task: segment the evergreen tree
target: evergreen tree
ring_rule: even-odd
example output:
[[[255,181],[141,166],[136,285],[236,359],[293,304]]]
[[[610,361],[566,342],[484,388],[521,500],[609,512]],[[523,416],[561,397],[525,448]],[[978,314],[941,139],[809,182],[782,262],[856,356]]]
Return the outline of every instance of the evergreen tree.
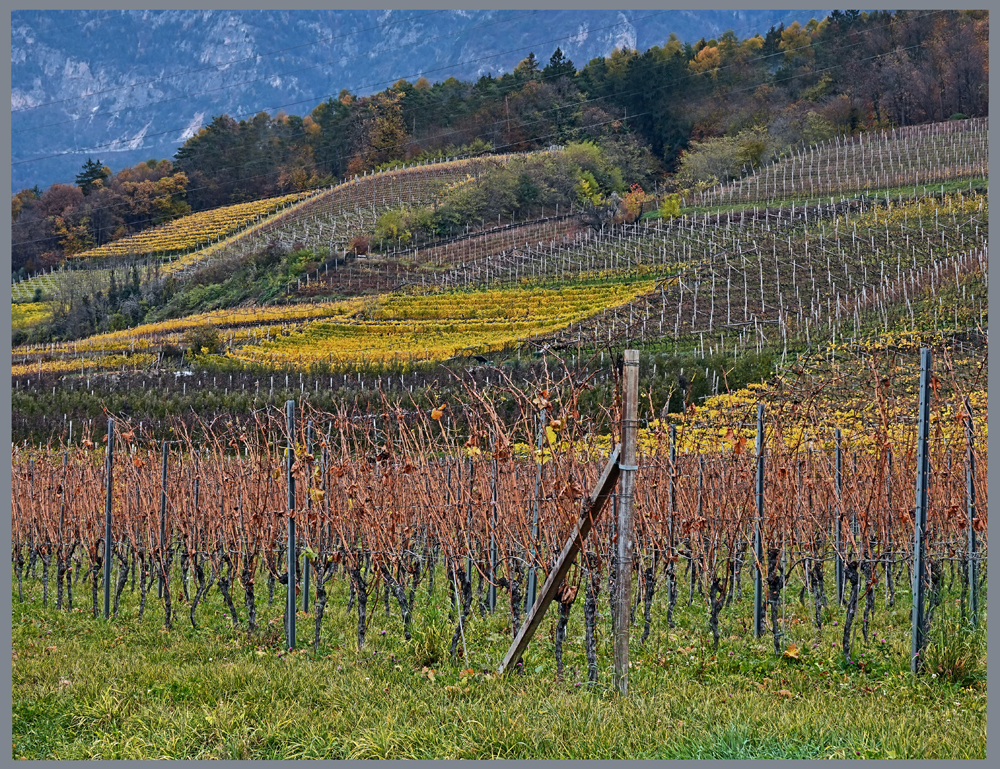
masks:
[[[80,188],[84,195],[88,195],[92,190],[95,183],[99,181],[102,182],[110,176],[111,172],[109,168],[102,166],[99,160],[95,161],[88,157],[88,158],[81,171],[75,178],[76,185]]]
[[[534,78],[540,71],[539,63],[533,52],[530,52],[528,56],[519,63],[514,69],[513,74],[519,83],[523,83]]]
[[[573,77],[576,72],[575,67],[571,61],[564,56],[561,48],[557,48],[550,58],[548,65],[543,69],[542,73],[545,78],[554,80],[562,76]]]

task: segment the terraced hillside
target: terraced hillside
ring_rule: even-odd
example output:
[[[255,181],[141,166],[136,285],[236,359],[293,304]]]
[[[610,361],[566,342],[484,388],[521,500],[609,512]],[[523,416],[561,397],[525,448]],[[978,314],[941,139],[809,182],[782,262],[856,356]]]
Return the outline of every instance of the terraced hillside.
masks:
[[[345,253],[350,239],[371,231],[382,212],[429,201],[512,157],[473,159],[366,176],[307,198],[251,231],[200,251],[201,268],[217,259],[226,270],[271,244],[308,255],[306,271],[283,287],[289,303],[196,314],[64,343],[14,348],[14,377],[164,365],[171,350],[187,349],[186,363],[227,369],[329,371],[406,369],[448,359],[539,350],[614,350],[627,343],[696,358],[737,361],[745,357],[776,354],[780,360],[874,337],[919,338],[923,335],[982,334],[988,329],[988,200],[981,187],[942,193],[939,188],[897,189],[906,179],[953,178],[984,173],[985,123],[963,120],[859,141],[813,156],[812,177],[803,171],[795,184],[803,190],[809,178],[844,189],[878,178],[888,186],[864,195],[811,204],[764,205],[779,168],[802,170],[799,158],[760,172],[761,192],[749,176],[725,200],[748,199],[720,212],[693,212],[671,219],[644,219],[632,224],[596,223],[578,210],[527,222],[488,224],[422,246]],[[887,175],[872,158],[881,146]],[[871,176],[847,173],[858,162]],[[719,389],[722,372],[711,374],[713,391]]]
[[[143,365],[149,362],[149,354],[168,346],[183,345],[195,330],[217,329],[227,358],[259,366],[308,368],[317,363],[336,370],[362,362],[367,366],[392,367],[501,350],[590,317],[610,307],[622,306],[654,289],[654,280],[622,280],[591,285],[581,284],[571,288],[513,287],[502,289],[406,295],[397,294],[286,306],[223,311],[146,325],[43,348],[19,348],[15,354],[14,375],[106,368],[123,364],[125,356],[140,354]]]
[[[322,190],[298,193],[214,209],[184,216],[168,223],[75,255],[72,259],[74,270],[100,270],[111,260],[137,263],[163,262],[161,272],[187,274],[208,263],[251,253],[274,240],[283,245],[301,244],[305,247],[344,251],[352,237],[370,228],[378,214],[388,208],[432,202],[447,186],[477,175],[486,167],[501,165],[520,154],[506,154],[479,158],[467,158],[415,165],[359,176]],[[59,292],[60,270],[55,270],[12,284],[14,302],[32,298],[37,287],[51,297]]]
[[[286,248],[296,247],[320,250],[331,255],[348,250],[352,238],[371,230],[380,214],[388,209],[430,203],[448,187],[478,176],[486,168],[502,165],[521,154],[504,154],[412,166],[360,176],[314,194],[292,209],[264,221],[260,225],[198,252],[197,258],[179,262],[172,268],[188,272],[209,262],[239,259],[256,252],[273,241]]]
[[[668,222],[584,232],[565,242],[526,248],[463,267],[465,280],[450,290],[411,287],[412,297],[399,292],[346,300],[227,311],[143,326],[61,345],[14,349],[17,371],[67,370],[65,361],[98,357],[155,351],[167,345],[182,345],[193,327],[220,328],[226,358],[254,365],[308,369],[317,362],[336,370],[362,361],[383,366],[482,353],[537,339],[553,348],[612,345],[624,340],[736,357],[774,346],[784,353],[792,346],[856,338],[874,330],[885,332],[983,329],[989,324],[986,295],[988,203],[982,195],[957,195],[875,205],[863,203],[761,216],[686,217]],[[560,293],[577,297],[573,311],[563,311]],[[522,307],[523,322],[511,317],[505,307]]]
[[[75,254],[72,258],[77,261],[91,261],[117,257],[172,257],[199,251],[211,244],[221,242],[249,229],[253,225],[266,221],[316,193],[295,193],[290,195],[233,205],[187,215],[165,224],[113,242],[97,248]]]
[[[839,137],[795,151],[778,161],[753,169],[740,179],[696,195],[690,203],[700,206],[752,203],[758,205],[803,198],[814,199],[863,192],[870,194],[896,188],[925,186],[958,180],[983,179],[988,176],[988,118],[977,118],[901,128],[847,138]]]

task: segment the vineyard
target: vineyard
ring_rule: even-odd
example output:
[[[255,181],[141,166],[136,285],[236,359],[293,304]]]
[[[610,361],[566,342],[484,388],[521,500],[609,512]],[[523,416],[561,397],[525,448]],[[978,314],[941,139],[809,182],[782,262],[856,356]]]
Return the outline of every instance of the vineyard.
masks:
[[[469,302],[478,302],[482,285],[499,285],[507,303],[521,301],[522,283],[544,287],[547,281],[576,285],[581,292],[595,280],[657,279],[624,303],[594,297],[587,315],[573,315],[551,327],[534,324],[496,336],[494,326],[456,326],[453,339],[443,340],[441,327],[412,327],[397,359],[404,363],[415,350],[427,349],[421,359],[447,359],[461,350],[482,354],[536,334],[558,347],[602,344],[625,336],[644,343],[667,336],[673,343],[710,351],[731,351],[735,357],[776,344],[786,351],[789,343],[857,338],[873,323],[881,332],[959,329],[985,325],[987,198],[960,194],[914,201],[807,208],[752,214],[681,217],[669,222],[587,230],[548,244],[517,248],[431,274],[434,290],[461,289]],[[200,324],[231,330],[225,339],[232,358],[258,362],[264,359],[256,346],[276,334],[296,334],[278,348],[302,339],[296,332],[310,333],[308,319],[361,311],[356,299],[332,304],[314,303],[216,313],[105,334],[70,343],[13,348],[16,365],[61,366],[69,356],[85,371],[87,352],[143,351],[155,344],[176,344],[183,330]],[[359,362],[363,351],[349,344],[326,343],[319,354],[332,367]],[[279,366],[308,367],[317,357],[306,350],[289,356],[267,346]],[[450,291],[437,300],[415,297],[378,300],[373,304],[447,301]],[[918,326],[914,306],[929,292],[929,314]],[[457,321],[462,318],[440,311],[432,317]],[[308,337],[318,342],[331,328]]]
[[[49,295],[53,293],[57,290],[59,274],[54,272],[50,272],[37,275],[27,280],[16,282],[12,284],[12,299],[14,303],[29,301],[33,299],[36,291],[41,290],[43,295]]]
[[[141,284],[172,280],[215,302],[225,282],[260,273],[270,294],[163,314],[105,333],[13,346],[12,562],[15,623],[15,708],[44,710],[31,677],[65,707],[88,665],[108,678],[67,711],[91,745],[76,744],[68,756],[400,757],[553,755],[705,756],[912,757],[985,755],[988,511],[988,200],[985,120],[974,119],[834,140],[751,170],[733,184],[697,193],[675,217],[602,215],[589,203],[516,217],[471,219],[409,243],[375,236],[386,216],[437,204],[518,156],[474,158],[368,174],[260,214],[216,213],[229,230],[199,235]],[[23,297],[56,297],[68,271],[20,283]],[[56,301],[15,304],[12,317],[24,328],[62,307]],[[44,756],[57,752],[22,730],[14,746]],[[216,708],[222,690],[261,717]],[[269,705],[254,699],[262,674],[272,683]],[[580,718],[608,726],[597,736],[579,732]],[[19,723],[70,717],[31,711]],[[416,726],[419,737],[401,737],[395,720]],[[99,281],[108,263],[80,264]]]
[[[491,391],[467,386],[463,403],[443,402],[431,410],[402,410],[385,401],[383,413],[301,410],[255,412],[251,418],[202,423],[198,439],[178,422],[174,440],[159,445],[137,425],[119,418],[102,453],[86,432],[78,445],[35,450],[16,445],[13,458],[14,567],[21,599],[27,570],[40,563],[44,602],[54,577],[56,607],[85,604],[96,617],[103,573],[105,605],[112,594],[116,616],[123,589],[138,582],[140,618],[155,582],[168,630],[180,617],[175,603],[186,606],[185,622],[198,627],[198,606],[216,584],[233,625],[256,634],[262,576],[269,598],[294,569],[304,610],[315,600],[312,648],[321,648],[328,581],[346,580],[357,615],[357,647],[366,645],[368,600],[383,593],[398,604],[405,640],[415,631],[414,592],[443,566],[445,606],[455,599],[449,655],[455,657],[476,598],[482,613],[499,611],[499,594],[505,590],[514,635],[582,512],[614,445],[622,440],[620,412],[599,423],[579,418],[576,405],[584,383],[569,376],[524,388],[510,382]],[[775,655],[796,654],[833,616],[844,621],[840,649],[847,663],[857,662],[854,616],[859,615],[864,647],[885,634],[875,613],[877,602],[892,607],[910,584],[916,556],[926,561],[928,591],[920,627],[931,628],[933,615],[957,604],[967,622],[985,605],[987,479],[985,402],[962,376],[923,378],[917,394],[890,355],[871,359],[870,373],[854,379],[870,386],[876,405],[844,431],[820,395],[827,382],[802,375],[786,382],[767,410],[730,399],[663,420],[641,415],[633,502],[637,583],[631,620],[650,632],[654,604],[672,628],[679,583],[705,607],[714,649],[746,615],[745,587],[757,572],[766,585],[767,627]],[[589,681],[597,680],[594,617],[602,586],[615,571],[614,519],[596,521],[572,583],[559,593],[559,626],[555,647],[556,675],[563,676],[561,639],[579,588],[583,591]],[[920,554],[914,554],[913,488],[926,517]],[[496,405],[505,398],[516,401],[518,419],[500,420]],[[786,621],[795,600],[807,608],[808,623]],[[929,461],[925,503],[920,502],[919,461]],[[294,624],[286,613],[286,634],[295,647]],[[951,373],[968,368],[945,358]],[[918,393],[927,415],[916,418]]]
[[[46,303],[40,302],[36,303],[21,303],[12,305],[12,329],[25,328],[46,318],[51,315],[51,310]]]
[[[185,216],[163,225],[74,255],[69,270],[106,271],[102,266],[112,260],[139,260],[143,265],[163,259],[162,273],[184,275],[212,263],[241,257],[261,248],[276,237],[281,244],[298,243],[312,247],[322,246],[329,252],[346,250],[351,238],[375,221],[379,212],[401,205],[412,205],[433,200],[443,189],[488,167],[495,167],[521,155],[508,154],[481,158],[451,159],[438,163],[428,163],[360,176],[319,191],[293,194],[215,209]],[[14,283],[12,289],[14,301],[31,299],[37,287],[46,295],[58,294],[61,271],[48,271]]]
[[[21,11],[13,26],[11,247],[11,446],[12,760],[976,759],[988,756],[989,12],[983,9],[672,11],[431,10],[131,13]]]
[[[211,242],[217,242],[248,226],[252,222],[265,218],[303,198],[303,194],[297,193],[280,197],[230,206],[185,216],[163,225],[75,255],[77,260],[96,260],[114,257],[143,255],[158,256],[172,256],[198,249]]]
[[[183,273],[210,263],[242,258],[261,249],[273,241],[284,247],[312,248],[331,255],[349,250],[351,239],[371,227],[383,211],[403,205],[413,205],[432,201],[451,185],[469,178],[487,168],[503,164],[520,155],[508,154],[464,159],[414,166],[355,177],[304,199],[301,203],[277,216],[272,217],[232,238],[225,239],[172,264],[170,269]]]
[[[982,179],[988,177],[988,120],[984,118],[901,128],[844,139],[840,137],[793,152],[789,158],[755,169],[738,181],[699,194],[693,202],[697,205],[727,205],[733,203],[772,203],[797,197],[818,198],[858,191],[874,194],[881,190],[903,187],[925,186],[962,179]]]

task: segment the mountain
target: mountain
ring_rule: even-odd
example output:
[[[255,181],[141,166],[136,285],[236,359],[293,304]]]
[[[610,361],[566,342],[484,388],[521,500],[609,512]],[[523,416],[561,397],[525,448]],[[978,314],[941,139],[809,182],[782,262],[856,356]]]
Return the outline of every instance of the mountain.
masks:
[[[672,32],[689,44],[731,29],[741,38],[765,32],[772,26],[824,18],[828,10],[601,11],[551,10],[341,11],[98,11],[13,11],[11,17],[12,192],[35,185],[71,182],[89,156],[116,170],[152,158],[172,157],[180,145],[220,113],[243,119],[262,111],[306,114],[322,101],[346,89],[359,96],[382,90],[401,78],[413,81],[423,75],[431,82],[508,72],[532,51],[544,64],[557,46],[579,67],[617,47],[644,49],[664,43]]]

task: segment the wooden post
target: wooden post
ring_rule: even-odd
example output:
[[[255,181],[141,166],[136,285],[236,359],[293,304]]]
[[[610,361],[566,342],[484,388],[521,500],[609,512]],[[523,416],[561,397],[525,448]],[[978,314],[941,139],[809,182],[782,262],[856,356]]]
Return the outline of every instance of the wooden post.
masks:
[[[295,445],[294,416],[295,404],[294,400],[287,400],[286,405],[286,416],[288,435],[288,443],[286,455],[287,493],[287,583],[286,606],[286,620],[285,624],[287,645],[290,650],[295,647],[296,621],[296,555],[294,510],[295,506],[295,482],[292,472]]]
[[[635,473],[637,469],[637,419],[639,350],[625,350],[624,355],[623,390],[621,476],[617,515],[616,588],[612,610],[615,618],[613,646],[614,656],[614,685],[622,695],[627,694],[629,657],[630,607],[634,542],[633,516],[634,504]]]
[[[498,669],[501,674],[507,671],[517,663],[541,622],[548,607],[565,577],[584,540],[599,517],[618,480],[620,472],[619,463],[621,446],[615,448],[588,502],[542,587],[541,594],[531,609],[525,621]]]
[[[914,527],[914,561],[912,579],[913,600],[912,614],[911,669],[912,674],[920,672],[922,665],[920,655],[924,647],[925,636],[924,613],[924,596],[928,580],[924,563],[924,532],[927,522],[929,470],[929,423],[931,352],[930,348],[921,348],[921,371],[919,397],[916,490],[916,501]]]
[[[106,498],[104,552],[103,574],[104,582],[104,617],[109,619],[110,613],[111,573],[112,559],[112,497],[113,475],[113,462],[115,435],[114,418],[109,418],[108,422],[106,456]]]

